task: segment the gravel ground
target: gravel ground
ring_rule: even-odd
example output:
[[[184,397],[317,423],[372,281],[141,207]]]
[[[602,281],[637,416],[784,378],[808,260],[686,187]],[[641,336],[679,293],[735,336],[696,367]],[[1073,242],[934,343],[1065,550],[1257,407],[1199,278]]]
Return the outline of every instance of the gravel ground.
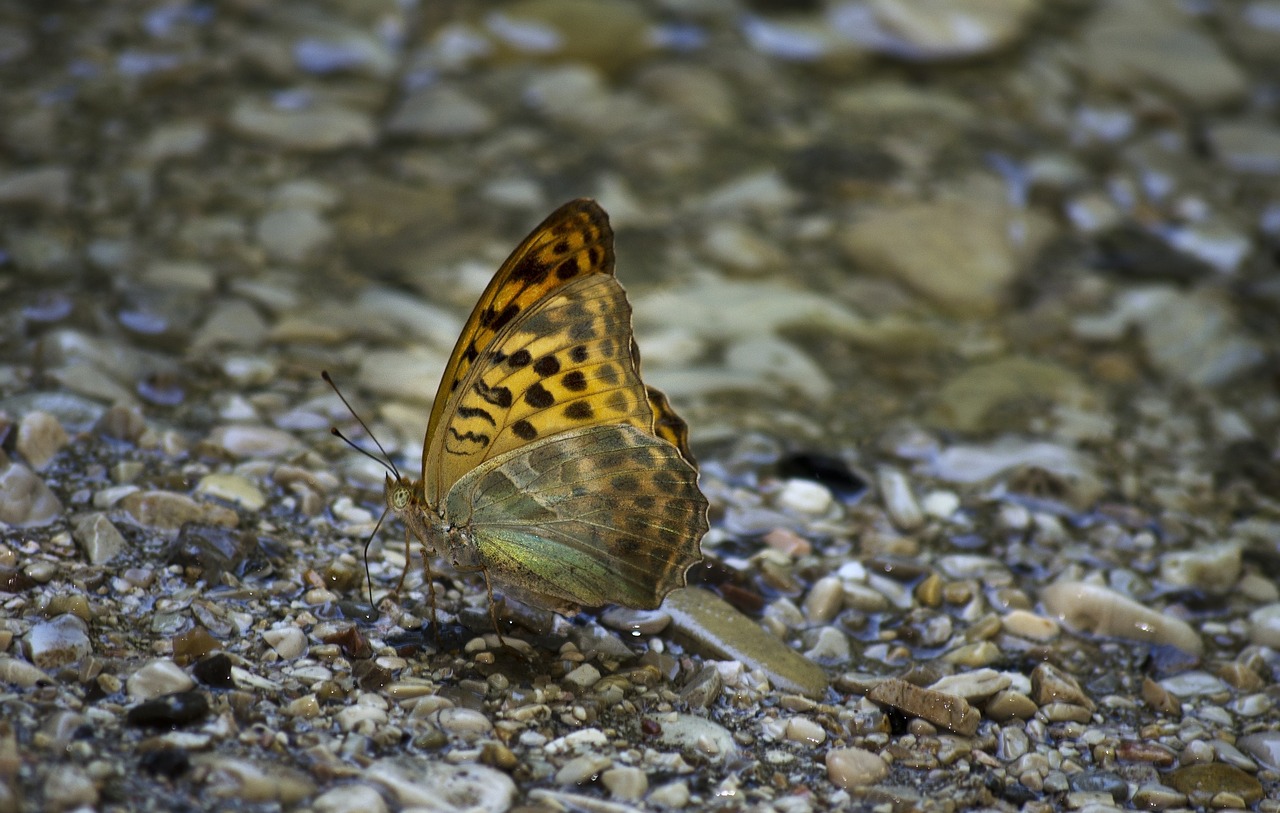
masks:
[[[193,810],[436,811],[1245,809],[1280,812],[1280,75],[1280,3],[981,0],[802,2],[564,0],[6,4],[0,19],[0,811]],[[688,583],[655,612],[609,607],[570,618],[500,600],[498,636],[482,580],[405,553],[398,526],[381,527],[383,469],[330,436],[330,426],[371,444],[319,373],[327,368],[400,466],[415,471],[432,396],[467,312],[509,249],[557,204],[592,196],[609,212],[647,375],[689,422],[713,525]]]

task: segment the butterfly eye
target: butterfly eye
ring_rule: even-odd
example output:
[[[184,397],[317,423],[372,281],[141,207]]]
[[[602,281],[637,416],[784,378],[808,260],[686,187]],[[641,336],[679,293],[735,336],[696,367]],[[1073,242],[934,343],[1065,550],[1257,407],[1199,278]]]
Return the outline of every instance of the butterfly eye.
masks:
[[[395,509],[404,509],[408,504],[410,500],[410,496],[407,489],[401,488],[394,491],[392,497],[392,504]]]

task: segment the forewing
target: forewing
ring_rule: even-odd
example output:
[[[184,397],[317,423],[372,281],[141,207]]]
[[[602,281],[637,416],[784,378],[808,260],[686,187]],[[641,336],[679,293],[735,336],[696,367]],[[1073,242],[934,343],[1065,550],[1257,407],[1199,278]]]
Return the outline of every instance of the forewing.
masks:
[[[424,448],[430,447],[432,440],[445,424],[451,399],[475,364],[499,336],[504,328],[560,287],[576,279],[597,275],[612,276],[614,272],[613,234],[606,213],[593,200],[579,199],[564,204],[537,226],[507,258],[481,296],[463,329],[444,372],[430,415]]]
[[[633,353],[631,312],[620,284],[612,276],[596,275],[573,280],[532,305],[504,327],[450,397],[439,431],[429,434],[424,473],[427,498],[433,506],[467,472],[522,445],[563,432],[599,425],[630,424],[652,434],[655,426],[650,397],[640,379]]]
[[[638,608],[656,608],[668,592],[684,585],[686,569],[701,559],[699,543],[707,528],[707,502],[697,486],[697,473],[675,446],[636,427],[626,424],[587,427],[539,440],[511,452],[461,479],[447,496],[446,513],[452,526],[469,528],[476,561],[486,569],[495,586],[514,588],[517,595],[545,596],[585,607],[611,603]]]

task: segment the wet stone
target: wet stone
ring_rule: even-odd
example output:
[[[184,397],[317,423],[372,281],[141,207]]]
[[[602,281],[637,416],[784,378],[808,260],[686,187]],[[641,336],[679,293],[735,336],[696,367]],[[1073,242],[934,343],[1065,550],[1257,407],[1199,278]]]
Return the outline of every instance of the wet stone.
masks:
[[[1111,636],[1148,643],[1171,645],[1197,656],[1203,649],[1203,643],[1197,633],[1185,622],[1158,612],[1107,588],[1078,582],[1061,582],[1049,586],[1042,591],[1041,597],[1046,609],[1069,627],[1079,631],[1105,636]]]
[[[1212,805],[1212,800],[1219,794],[1227,793],[1237,796],[1250,806],[1263,798],[1263,788],[1258,779],[1233,766],[1221,763],[1212,763],[1185,766],[1172,771],[1163,777],[1171,787],[1187,795],[1192,805]]]
[[[878,782],[888,775],[888,763],[876,753],[857,747],[832,748],[825,758],[829,780],[838,787],[846,789],[864,786]]]
[[[962,698],[917,687],[899,679],[891,678],[880,683],[866,695],[869,700],[901,711],[906,714],[922,719],[963,736],[971,736],[976,732],[981,719],[980,713]]]
[[[119,531],[106,515],[101,513],[91,513],[79,517],[75,520],[72,536],[91,564],[99,565],[108,563],[127,548],[128,544]]]
[[[149,700],[165,695],[186,692],[194,687],[194,681],[176,664],[170,660],[161,659],[152,661],[140,668],[129,677],[126,684],[128,695],[134,700]]]
[[[41,411],[32,411],[24,416],[19,425],[15,447],[35,472],[43,471],[57,454],[69,441],[69,437],[56,417]]]
[[[283,148],[304,152],[325,152],[351,147],[361,147],[371,145],[376,137],[376,129],[370,117],[362,112],[334,105],[291,110],[277,109],[247,100],[237,104],[229,116],[229,125],[236,134],[264,141]]]
[[[225,451],[234,458],[274,458],[288,456],[302,451],[302,444],[291,434],[271,427],[259,426],[236,425],[215,428],[208,437],[208,442]]]
[[[311,804],[312,809],[318,813],[387,813],[386,802],[376,788],[366,784],[347,784],[335,787],[319,795]]]
[[[228,689],[234,686],[232,675],[232,661],[225,653],[217,653],[196,662],[191,669],[192,677],[202,685],[217,689]]]
[[[648,778],[644,771],[638,768],[629,766],[618,766],[604,770],[601,775],[601,782],[609,792],[611,797],[618,800],[634,802],[643,798],[648,789]]]
[[[18,528],[43,527],[53,522],[62,514],[63,504],[42,479],[28,468],[14,461],[6,461],[0,457],[0,522]]]
[[[266,497],[255,485],[245,478],[235,474],[209,474],[202,478],[196,488],[196,493],[217,498],[253,511],[261,510],[266,505]]]
[[[669,594],[664,606],[671,615],[675,627],[700,645],[721,657],[740,661],[749,668],[763,670],[776,688],[816,698],[824,695],[827,687],[827,677],[821,668],[804,658],[718,597],[701,588],[686,588]]]
[[[1085,771],[1074,775],[1069,778],[1069,785],[1073,791],[1091,793],[1105,793],[1119,803],[1127,800],[1129,796],[1129,785],[1120,775],[1107,771]]]
[[[210,707],[207,695],[200,691],[183,691],[147,700],[128,710],[125,721],[130,725],[138,727],[161,728],[179,727],[201,720],[209,713]]]
[[[202,504],[185,495],[166,491],[141,491],[128,494],[118,503],[118,507],[124,512],[124,516],[135,524],[158,532],[176,533],[187,523],[207,523],[213,525],[235,526],[239,521],[234,512],[216,505]]]
[[[93,645],[88,633],[88,625],[77,616],[67,613],[33,625],[25,637],[25,648],[32,663],[40,669],[49,669],[78,662],[93,653]]]

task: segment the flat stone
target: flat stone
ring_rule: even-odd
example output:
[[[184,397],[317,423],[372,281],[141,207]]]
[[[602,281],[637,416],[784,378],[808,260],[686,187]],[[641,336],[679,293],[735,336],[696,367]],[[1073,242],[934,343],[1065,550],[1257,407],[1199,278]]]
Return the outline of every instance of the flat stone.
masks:
[[[827,676],[822,669],[797,653],[716,595],[701,588],[692,587],[674,591],[665,599],[664,608],[671,616],[676,629],[715,656],[740,661],[748,668],[762,670],[775,688],[817,698],[824,696],[828,685]]]
[[[207,441],[235,458],[277,458],[295,454],[303,450],[303,446],[299,440],[291,434],[271,427],[250,425],[232,425],[216,427],[210,432]]]
[[[406,760],[402,762],[381,759],[365,769],[361,778],[382,785],[401,806],[440,811],[474,810],[478,813],[503,813],[510,808],[516,796],[516,785],[510,777],[499,770],[476,764],[453,765],[440,761]]]
[[[980,317],[993,315],[1001,306],[1021,269],[1054,230],[1043,217],[1028,210],[1018,210],[983,194],[941,198],[934,201],[881,206],[865,213],[843,230],[839,241],[845,252],[861,269],[896,278],[938,307],[959,316]],[[1011,223],[1020,223],[1023,239],[1016,244],[1011,237]]]
[[[239,135],[264,141],[282,148],[303,152],[326,152],[353,147],[368,147],[376,141],[377,130],[372,119],[367,113],[335,105],[321,106],[303,109],[280,109],[245,99],[235,105],[228,119],[232,131]]]
[[[258,220],[255,231],[258,242],[272,259],[286,263],[299,263],[317,253],[333,239],[333,229],[322,215],[310,208],[277,208],[266,212]]]
[[[1263,799],[1263,788],[1259,780],[1237,767],[1221,763],[1186,765],[1170,772],[1163,777],[1171,787],[1187,795],[1192,805],[1208,805],[1211,800],[1220,793],[1229,793],[1240,797],[1247,804],[1251,805]]]
[[[976,733],[982,715],[964,699],[956,696],[917,687],[900,679],[890,678],[880,683],[867,694],[869,700],[897,709],[908,715],[922,719],[963,736],[971,736]]]
[[[1104,636],[1111,636],[1144,643],[1170,645],[1197,656],[1203,651],[1203,641],[1190,625],[1178,619],[1163,614],[1107,588],[1082,582],[1060,582],[1047,586],[1040,595],[1046,610],[1068,627],[1080,632]]]
[[[432,138],[453,138],[477,136],[490,130],[497,119],[488,107],[452,86],[437,83],[429,85],[408,95],[393,112],[387,124],[387,131],[393,135]]]
[[[261,490],[246,478],[233,474],[215,473],[204,476],[197,485],[195,490],[197,494],[213,497],[241,506],[252,511],[261,510],[266,504],[266,497]]]
[[[1113,0],[1101,5],[1086,25],[1082,35],[1084,48],[1078,65],[1096,84],[1124,93],[1143,88],[1155,88],[1171,93],[1180,101],[1201,108],[1217,107],[1245,97],[1248,85],[1246,76],[1187,12],[1173,0],[1151,0],[1141,3]]]

